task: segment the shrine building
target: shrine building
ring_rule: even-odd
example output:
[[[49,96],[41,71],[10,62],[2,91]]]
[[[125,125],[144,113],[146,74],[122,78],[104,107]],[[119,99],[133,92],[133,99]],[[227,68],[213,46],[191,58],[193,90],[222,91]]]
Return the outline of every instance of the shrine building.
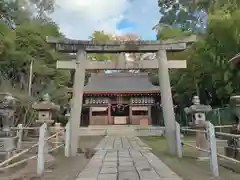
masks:
[[[102,73],[92,74],[87,84],[84,88],[83,107],[81,122],[81,126],[98,125],[152,125],[152,110],[154,104],[159,104],[160,100],[160,87],[152,85],[149,79],[148,73],[140,73],[122,72],[120,73],[109,73],[111,74]]]

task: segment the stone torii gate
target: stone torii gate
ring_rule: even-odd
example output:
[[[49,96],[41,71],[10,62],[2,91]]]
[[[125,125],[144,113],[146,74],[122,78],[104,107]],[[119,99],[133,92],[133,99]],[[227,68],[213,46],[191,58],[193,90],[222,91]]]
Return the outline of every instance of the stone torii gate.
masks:
[[[169,153],[174,154],[176,153],[175,123],[175,118],[170,83],[168,68],[186,68],[186,60],[173,60],[167,61],[167,51],[182,51],[186,49],[188,44],[195,43],[196,37],[194,36],[190,36],[186,38],[179,40],[153,41],[107,41],[103,42],[87,41],[64,39],[59,39],[52,37],[47,37],[47,43],[54,45],[57,51],[68,53],[77,53],[76,60],[62,61],[57,61],[57,68],[64,69],[75,69],[72,105],[70,119],[70,152],[71,156],[76,156],[78,145],[78,134],[80,122],[79,119],[81,117],[83,94],[85,75],[85,70],[123,70],[130,69],[128,70],[151,69],[158,69],[159,75],[160,89],[164,120]],[[138,65],[124,62],[124,53],[146,53],[148,52],[157,53],[157,59],[153,60],[145,60],[139,61]],[[120,57],[121,61],[117,64],[111,61],[101,62],[88,60],[87,53],[120,53]]]

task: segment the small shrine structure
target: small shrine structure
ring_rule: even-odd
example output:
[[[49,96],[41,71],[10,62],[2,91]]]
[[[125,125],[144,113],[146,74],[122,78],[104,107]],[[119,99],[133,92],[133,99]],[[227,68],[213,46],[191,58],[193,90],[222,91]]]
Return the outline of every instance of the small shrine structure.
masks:
[[[87,85],[84,88],[84,94],[83,103],[84,109],[83,111],[81,124],[82,126],[95,125],[121,125],[119,124],[128,125],[152,125],[152,118],[151,113],[153,104],[160,101],[160,95],[159,86],[154,86],[150,81],[147,73],[140,73],[122,72],[117,73],[112,73],[108,74],[104,73],[92,74]]]

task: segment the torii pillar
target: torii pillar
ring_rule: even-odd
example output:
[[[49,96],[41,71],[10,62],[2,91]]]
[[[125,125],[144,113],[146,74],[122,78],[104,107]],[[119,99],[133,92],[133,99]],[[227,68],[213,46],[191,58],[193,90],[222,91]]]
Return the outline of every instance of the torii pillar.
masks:
[[[84,50],[80,50],[77,54],[76,63],[75,73],[74,75],[73,94],[71,103],[70,120],[70,143],[69,141],[70,155],[72,156],[76,156],[79,143],[79,129],[80,123],[79,119],[81,116],[82,109],[83,93],[85,77],[85,69],[87,58],[86,52]]]
[[[168,144],[168,149],[170,154],[175,154],[176,152],[176,124],[174,108],[172,96],[170,81],[169,73],[168,68],[168,64],[166,50],[162,49],[157,52],[158,66],[158,71],[160,88],[161,98],[161,102],[163,110],[163,114],[165,127],[165,132]]]

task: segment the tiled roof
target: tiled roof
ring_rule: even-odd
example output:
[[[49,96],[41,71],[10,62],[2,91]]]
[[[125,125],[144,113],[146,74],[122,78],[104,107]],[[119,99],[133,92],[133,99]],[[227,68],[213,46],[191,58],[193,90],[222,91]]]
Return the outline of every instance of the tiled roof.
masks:
[[[84,91],[85,94],[115,94],[119,93],[124,94],[133,94],[154,93],[160,93],[160,88],[157,86],[152,85],[152,84],[149,80],[148,74],[146,73],[132,73],[129,72],[125,73],[118,73],[104,74],[106,73],[93,74],[89,80],[88,84],[85,86]]]

